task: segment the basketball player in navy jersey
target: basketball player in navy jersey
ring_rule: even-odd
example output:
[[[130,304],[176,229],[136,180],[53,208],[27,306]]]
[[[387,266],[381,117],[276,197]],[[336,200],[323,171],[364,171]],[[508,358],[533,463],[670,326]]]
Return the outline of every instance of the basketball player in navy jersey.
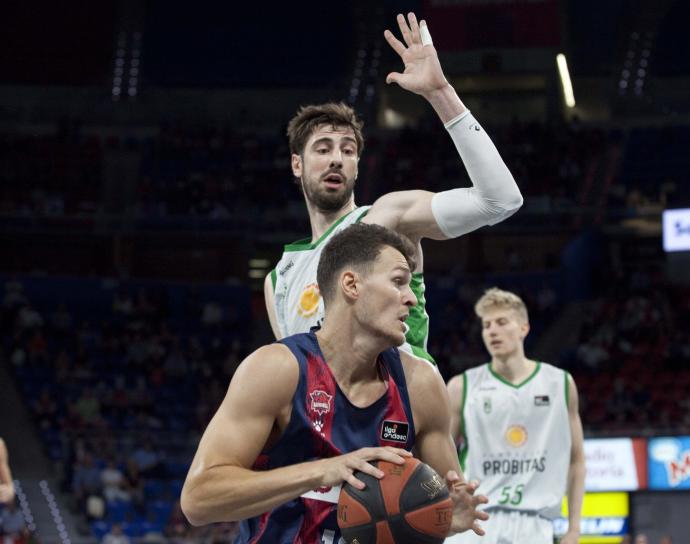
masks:
[[[240,542],[281,544],[297,542],[319,544],[342,543],[335,518],[339,486],[345,481],[363,490],[364,484],[352,474],[358,470],[381,479],[384,474],[369,462],[379,460],[402,464],[411,452],[445,476],[455,507],[451,533],[469,530],[484,534],[478,522],[489,517],[476,509],[488,499],[474,494],[477,484],[462,481],[458,460],[450,434],[450,415],[448,399],[442,379],[432,366],[396,348],[405,338],[404,321],[417,300],[410,287],[416,247],[405,237],[378,225],[356,224],[342,231],[329,242],[320,259],[317,275],[327,314],[322,328],[291,336],[255,351],[241,363],[229,386],[226,396],[203,435],[181,492],[182,510],[193,525],[242,520]]]

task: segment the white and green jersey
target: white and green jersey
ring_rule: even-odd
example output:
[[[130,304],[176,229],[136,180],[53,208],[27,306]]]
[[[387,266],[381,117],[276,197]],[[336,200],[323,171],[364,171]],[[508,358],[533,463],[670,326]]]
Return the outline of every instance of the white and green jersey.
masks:
[[[481,481],[477,492],[488,496],[490,507],[529,512],[551,519],[560,515],[562,501],[566,488],[571,452],[571,439],[568,410],[568,373],[549,364],[538,362],[534,372],[520,384],[513,385],[494,372],[489,363],[468,370],[463,374],[464,394],[462,405],[462,426],[465,442],[459,460],[467,478]]]
[[[322,250],[330,239],[336,234],[352,224],[360,221],[369,210],[370,205],[357,208],[337,221],[315,242],[311,243],[310,239],[301,240],[285,246],[283,255],[271,274],[274,292],[274,304],[278,327],[281,337],[307,332],[314,326],[321,325],[325,313],[317,282],[317,269]],[[434,363],[433,359],[427,352],[427,346],[429,319],[425,309],[424,287],[423,274],[415,273],[411,280],[411,288],[417,299],[417,305],[411,308],[407,323],[406,343],[399,348]]]

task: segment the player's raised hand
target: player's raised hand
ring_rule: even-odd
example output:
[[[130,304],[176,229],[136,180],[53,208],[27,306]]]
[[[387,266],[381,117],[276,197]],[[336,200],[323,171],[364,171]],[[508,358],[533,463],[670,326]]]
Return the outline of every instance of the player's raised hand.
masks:
[[[448,84],[444,74],[424,20],[419,24],[414,13],[409,12],[407,20],[402,14],[398,14],[397,19],[404,43],[397,39],[389,29],[384,32],[384,36],[392,48],[400,55],[405,67],[403,73],[395,72],[389,73],[386,78],[386,83],[396,83],[405,89],[428,98],[429,94],[441,89]]]
[[[450,534],[471,530],[482,537],[485,533],[477,521],[486,521],[490,516],[485,512],[477,510],[478,505],[488,503],[488,498],[483,495],[474,495],[478,486],[478,482],[463,483],[456,472],[450,470],[446,476],[446,482],[452,499],[454,503],[454,510]]]

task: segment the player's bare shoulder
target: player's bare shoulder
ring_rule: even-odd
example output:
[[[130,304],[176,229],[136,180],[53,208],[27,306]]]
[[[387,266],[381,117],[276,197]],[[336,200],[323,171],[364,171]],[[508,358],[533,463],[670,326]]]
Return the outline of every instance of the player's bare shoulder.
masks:
[[[246,394],[256,393],[264,402],[268,401],[280,405],[290,401],[296,389],[299,378],[299,365],[295,356],[286,345],[279,343],[274,343],[259,348],[242,361],[235,372],[229,390],[240,390]]]
[[[400,350],[400,356],[404,371],[408,389],[415,396],[428,393],[433,394],[440,389],[444,389],[443,381],[435,366],[428,361],[411,355]]]

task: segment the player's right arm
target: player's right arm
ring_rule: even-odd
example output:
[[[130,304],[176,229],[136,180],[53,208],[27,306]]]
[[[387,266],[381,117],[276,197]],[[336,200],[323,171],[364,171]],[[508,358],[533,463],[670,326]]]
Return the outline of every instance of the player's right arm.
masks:
[[[15,491],[11,471],[9,465],[9,455],[4,441],[0,437],[0,504],[5,503],[9,503],[13,501],[15,496]]]
[[[271,271],[266,277],[264,283],[264,292],[265,302],[270,324],[275,338],[279,341],[282,337],[278,325],[275,307],[275,299],[272,275]]]
[[[463,434],[462,421],[462,414],[464,394],[464,379],[462,374],[454,376],[448,383],[447,388],[449,398],[451,414],[451,435],[456,445]]]
[[[263,471],[256,471],[251,468],[273,432],[287,424],[299,377],[298,363],[288,348],[281,344],[273,344],[259,349],[242,362],[232,379],[224,400],[204,432],[188,473],[181,495],[181,507],[188,520],[194,525],[241,520],[261,514],[316,488],[338,485],[345,481],[362,489],[364,484],[352,475],[356,469],[378,478],[384,474],[368,462],[374,460],[385,460],[400,464],[409,453],[395,448],[364,448],[341,456]]]

